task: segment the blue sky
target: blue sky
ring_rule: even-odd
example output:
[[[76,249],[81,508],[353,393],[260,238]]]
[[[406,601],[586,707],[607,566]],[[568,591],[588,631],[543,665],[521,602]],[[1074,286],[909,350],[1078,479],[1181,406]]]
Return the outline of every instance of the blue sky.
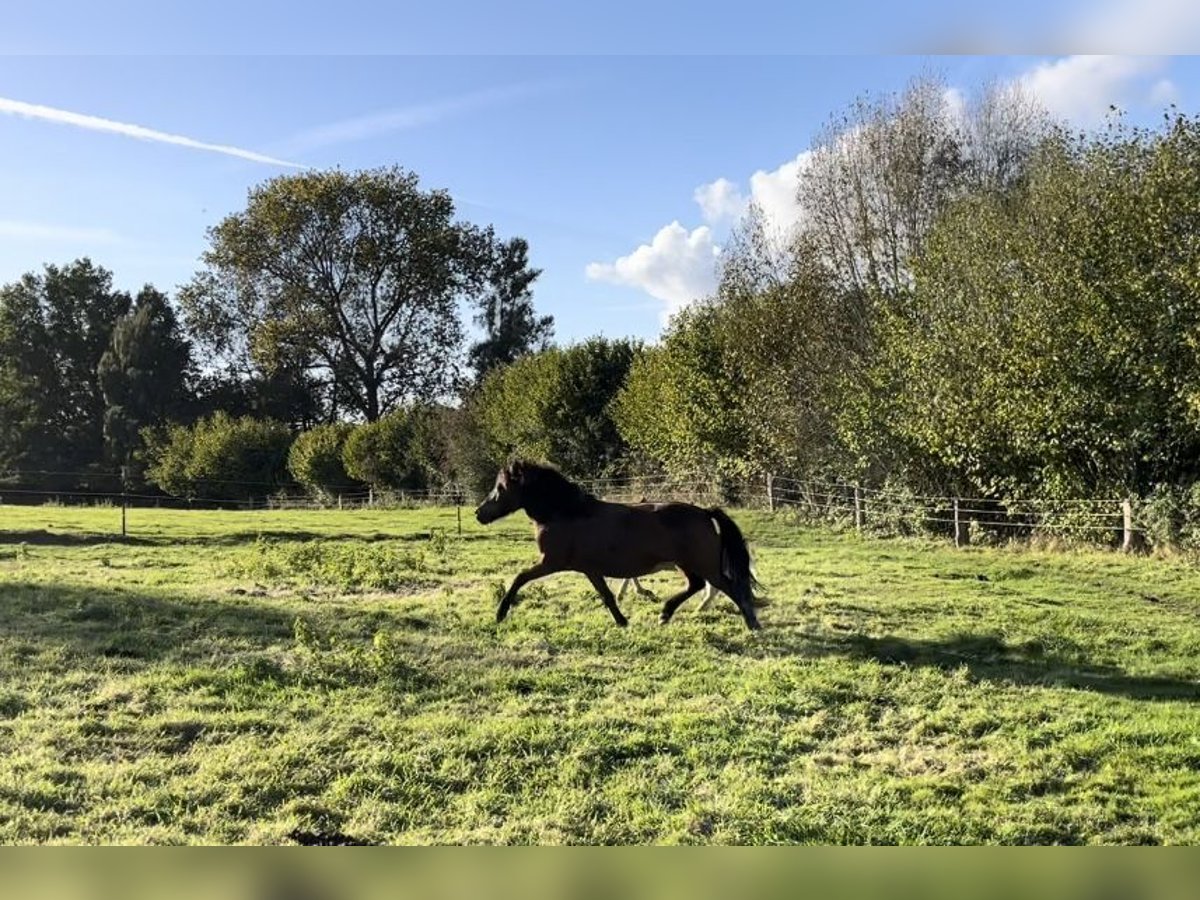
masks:
[[[0,283],[35,268],[86,254],[114,271],[119,285],[133,289],[148,281],[170,291],[189,277],[205,244],[205,229],[244,204],[247,189],[289,169],[278,162],[352,168],[398,163],[454,195],[462,217],[528,238],[540,277],[535,303],[556,318],[561,340],[593,334],[655,336],[665,315],[711,283],[714,257],[742,201],[753,196],[784,219],[798,160],[829,115],[863,92],[896,90],[917,73],[933,72],[966,92],[989,79],[1024,80],[1057,114],[1083,127],[1094,123],[1110,101],[1149,122],[1171,101],[1188,111],[1200,105],[1200,63],[1187,57],[1034,55],[1006,56],[851,55],[707,56],[702,51],[750,45],[753,29],[731,25],[734,8],[692,6],[686,24],[673,30],[651,5],[609,5],[604,17],[572,22],[559,12],[523,29],[520,16],[497,17],[494,4],[465,9],[453,36],[423,14],[401,20],[394,10],[353,33],[349,26],[362,4],[338,5],[338,16],[312,17],[284,4],[244,5],[239,29],[219,28],[218,5],[206,7],[211,20],[149,4],[115,2],[103,19],[87,9],[55,11],[68,28],[50,29],[50,5],[18,11],[0,43],[6,52],[114,55],[0,56]],[[1192,32],[1192,5],[1162,0],[1114,3],[1102,15],[1062,9],[1056,20],[1084,50],[1119,50],[1114,33],[1139,51]],[[925,29],[926,43],[945,40],[1035,43],[1010,14],[1006,29],[964,24],[942,15],[942,28]],[[324,49],[411,52],[494,51],[505,55],[311,55]],[[840,34],[835,19],[807,23],[804,34]],[[896,24],[900,42],[919,43],[911,18]],[[657,50],[677,55],[603,55],[593,51]],[[774,25],[799,28],[795,14],[781,8]],[[759,38],[769,45],[780,35],[759,19]],[[839,6],[840,15],[867,15],[869,4]],[[137,28],[123,27],[120,13],[141,13]],[[879,13],[871,21],[885,33],[894,13]],[[148,47],[173,55],[121,56]],[[574,55],[526,55],[558,48]],[[258,51],[277,55],[211,55]],[[1147,2],[1162,8],[1148,19]],[[1009,11],[1034,8],[1019,1]]]

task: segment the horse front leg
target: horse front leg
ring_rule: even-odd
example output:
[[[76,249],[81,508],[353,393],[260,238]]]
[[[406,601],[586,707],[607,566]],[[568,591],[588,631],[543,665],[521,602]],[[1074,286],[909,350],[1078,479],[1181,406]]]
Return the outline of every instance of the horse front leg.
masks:
[[[511,586],[499,604],[496,615],[497,623],[503,622],[510,610],[521,587],[529,582],[546,576],[562,570],[558,567],[550,564],[543,561],[522,571],[515,577]]]
[[[586,575],[600,594],[606,607],[612,615],[618,626],[624,627],[628,625],[628,620],[620,611],[616,599],[604,578],[599,575]]]

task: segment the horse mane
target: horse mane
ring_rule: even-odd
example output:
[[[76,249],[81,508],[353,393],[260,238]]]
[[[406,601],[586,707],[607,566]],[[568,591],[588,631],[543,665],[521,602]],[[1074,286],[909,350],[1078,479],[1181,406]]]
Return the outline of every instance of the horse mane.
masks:
[[[520,473],[524,506],[530,517],[539,522],[575,517],[585,514],[597,500],[595,496],[570,480],[553,467],[526,461],[518,461],[510,466],[510,471],[514,474]]]

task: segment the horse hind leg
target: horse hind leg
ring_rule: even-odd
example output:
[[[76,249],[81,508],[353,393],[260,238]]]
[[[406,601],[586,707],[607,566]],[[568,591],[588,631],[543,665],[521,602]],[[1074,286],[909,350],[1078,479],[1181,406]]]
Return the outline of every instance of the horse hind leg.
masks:
[[[731,598],[741,613],[746,624],[750,630],[758,630],[762,627],[758,621],[749,584],[735,586],[734,582],[722,573],[713,584],[720,590]]]
[[[706,581],[696,574],[684,571],[685,576],[689,579],[685,589],[667,600],[664,605],[660,619],[662,624],[667,624],[681,604],[704,587]]]
[[[711,583],[706,583],[705,595],[700,605],[699,609],[703,611],[708,609],[711,605],[717,594],[717,588]]]

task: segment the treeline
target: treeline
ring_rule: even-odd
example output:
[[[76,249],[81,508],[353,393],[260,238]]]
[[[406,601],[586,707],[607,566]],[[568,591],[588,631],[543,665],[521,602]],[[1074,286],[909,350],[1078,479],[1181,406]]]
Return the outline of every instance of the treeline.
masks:
[[[1115,113],[1102,130],[1078,134],[1056,123],[1013,86],[993,87],[967,99],[932,80],[919,80],[899,95],[864,99],[832,119],[796,184],[802,222],[793,234],[781,235],[753,208],[726,249],[717,294],[675,316],[658,344],[634,352],[628,376],[605,409],[602,428],[569,414],[560,438],[554,430],[556,401],[537,401],[536,363],[524,362],[496,375],[482,398],[483,418],[512,410],[542,410],[531,421],[523,411],[492,427],[507,445],[548,457],[581,475],[571,442],[577,433],[610,435],[591,458],[590,473],[621,459],[638,470],[758,481],[766,474],[887,489],[910,496],[969,496],[1007,503],[1136,497],[1139,525],[1158,543],[1200,542],[1200,122],[1172,109],[1157,128],[1132,127]]]
[[[969,99],[925,78],[896,95],[862,99],[831,119],[797,180],[800,226],[783,235],[752,207],[725,248],[717,293],[678,314],[655,344],[596,339],[567,347],[549,347],[551,322],[533,311],[526,245],[456,221],[448,196],[422,191],[404,171],[311,173],[275,179],[252,192],[246,209],[212,229],[201,272],[178,296],[179,314],[151,287],[134,299],[112,293],[107,274],[85,262],[23,279],[0,294],[0,471],[127,465],[172,494],[239,496],[299,485],[316,494],[356,488],[422,490],[452,483],[479,490],[511,453],[549,460],[574,477],[708,473],[715,479],[760,481],[765,473],[930,495],[1022,501],[1136,496],[1163,541],[1200,532],[1200,122],[1172,110],[1156,129],[1134,128],[1115,115],[1102,130],[1077,134],[1056,123],[1013,86],[992,87]],[[471,309],[484,338],[469,345],[461,309]]]
[[[677,317],[658,346],[640,356],[614,409],[624,439],[669,471],[708,469],[748,475],[766,472],[876,486],[894,485],[924,495],[992,497],[999,500],[1140,497],[1159,534],[1177,538],[1200,517],[1200,122],[1172,111],[1157,129],[1132,128],[1116,117],[1099,133],[1072,133],[1050,121],[1013,88],[994,89],[968,104],[935,82],[921,81],[899,96],[858,104],[831,124],[797,186],[804,217],[799,232],[781,244],[758,216],[751,215],[729,251],[718,295]]]
[[[88,259],[44,268],[0,289],[0,486],[66,491],[153,487],[180,495],[234,498],[266,494],[298,484],[286,467],[294,436],[319,426],[356,420],[346,477],[390,487],[456,478],[435,438],[418,451],[419,436],[444,434],[458,414],[453,407],[492,370],[548,345],[554,323],[533,310],[530,288],[536,279],[523,238],[499,239],[492,229],[460,221],[446,192],[422,190],[413,174],[395,167],[358,172],[312,172],[273,179],[251,190],[246,208],[212,227],[200,270],[173,301],[149,284],[135,297],[113,288],[113,274]],[[418,460],[402,473],[381,461],[411,458]],[[299,464],[315,490],[327,483]]]

